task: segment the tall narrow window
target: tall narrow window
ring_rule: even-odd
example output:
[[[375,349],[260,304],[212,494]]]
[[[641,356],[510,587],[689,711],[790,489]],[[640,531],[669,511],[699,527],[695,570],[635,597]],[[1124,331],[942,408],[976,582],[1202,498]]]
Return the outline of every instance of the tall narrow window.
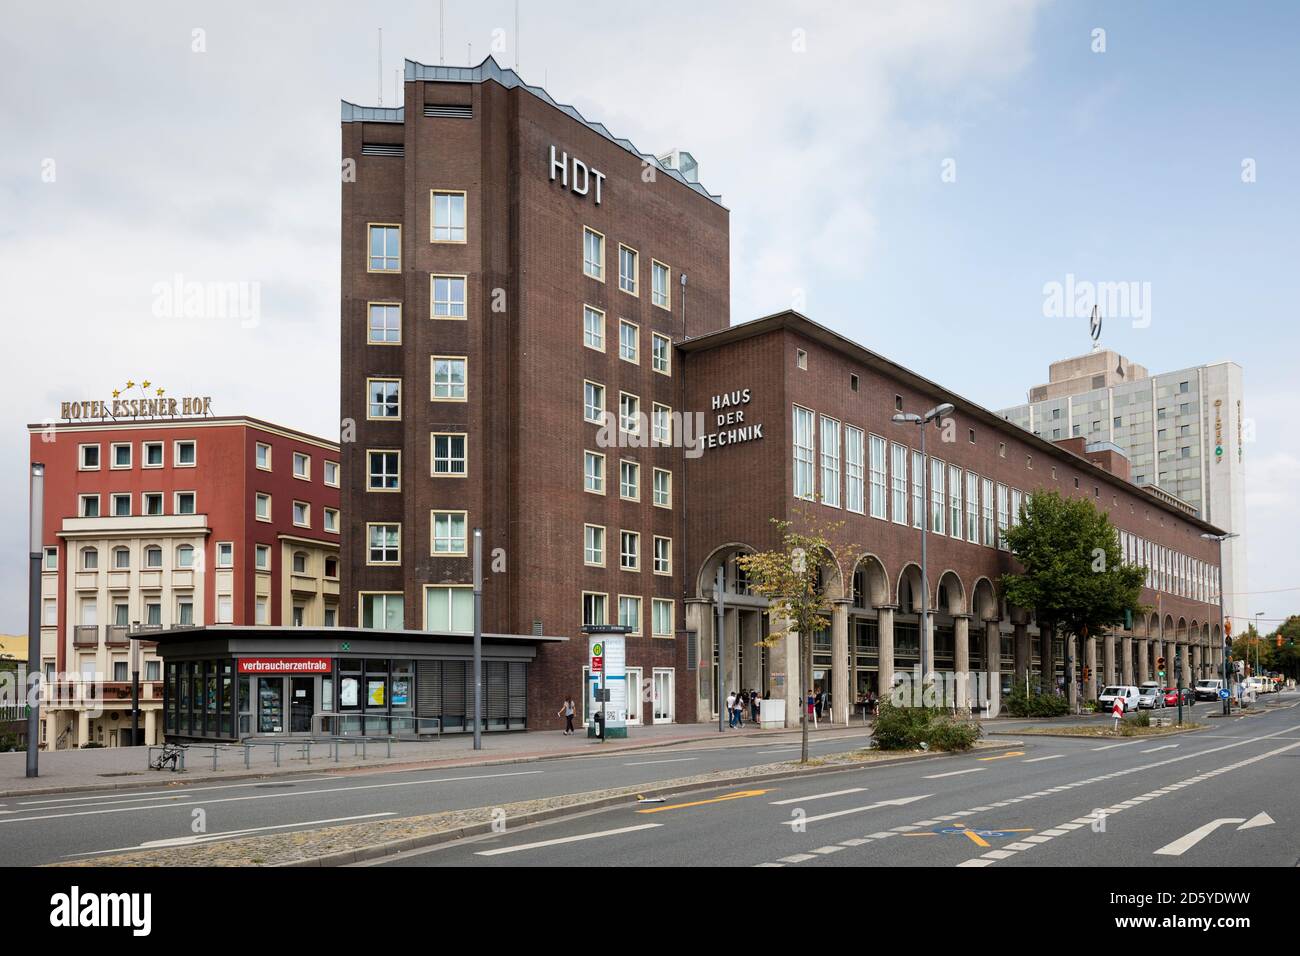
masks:
[[[1006,486],[999,483],[996,487],[997,517],[998,534],[997,539],[997,546],[1003,550],[1007,547],[1004,535],[1009,523],[1008,490]]]
[[[584,272],[587,276],[604,282],[604,236],[598,232],[589,228],[584,228]]]
[[[619,319],[619,357],[623,360],[639,365],[639,326],[625,319]]]
[[[393,224],[372,224],[368,226],[369,234],[369,253],[368,272],[399,272],[401,267],[400,250],[400,226]]]
[[[670,406],[657,403],[653,403],[652,410],[652,442],[657,445],[667,446],[672,444],[672,410]]]
[[[671,340],[666,336],[656,333],[652,333],[652,367],[654,371],[666,375],[671,375]]]
[[[462,243],[466,241],[466,196],[464,192],[441,191],[433,190],[431,194],[432,214],[432,230],[431,241],[436,242],[445,242]]]
[[[584,528],[584,565],[604,567],[605,562],[604,554],[605,546],[605,530],[603,526],[587,524]]]
[[[890,447],[891,463],[891,517],[894,522],[905,525],[907,521],[907,506],[908,488],[907,464],[908,448],[892,442]]]
[[[822,416],[821,427],[822,502],[828,506],[839,507],[841,502],[840,495],[840,424],[838,420]]]
[[[979,512],[979,476],[971,472],[966,472],[966,537],[968,541],[978,544],[980,539]]]
[[[945,534],[945,466],[943,462],[932,458],[930,476],[930,515],[931,521],[930,530],[937,534]]]
[[[856,513],[863,513],[865,508],[864,495],[864,434],[862,430],[850,425],[845,425],[844,431],[845,479],[845,508]],[[874,486],[873,488],[873,508],[874,506]]]
[[[994,502],[994,484],[991,479],[983,478],[982,487],[981,513],[983,526],[982,544],[991,547],[995,547]]]
[[[1020,524],[1020,514],[1022,502],[1022,492],[1017,489],[1012,489],[1011,493],[1009,523],[1012,528]]]
[[[958,539],[962,538],[963,519],[961,498],[962,484],[962,473],[960,468],[950,465],[948,469],[949,530],[951,536]]]
[[[652,259],[652,304],[665,309],[671,309],[670,270],[668,266]]]
[[[872,435],[869,440],[870,498],[870,513],[872,517],[887,519],[887,486],[886,453],[887,444],[884,438]]]
[[[601,310],[588,306],[584,306],[583,340],[586,347],[603,352],[605,348],[604,343],[604,314]]]
[[[636,250],[620,245],[619,250],[619,289],[634,296],[639,294],[637,281],[638,271],[638,254]]]
[[[814,463],[814,413],[810,410],[794,405],[793,414],[794,496],[803,499],[813,499],[815,492]]]
[[[630,393],[620,392],[619,401],[619,425],[620,431],[630,434],[640,434],[641,415],[639,408],[639,397]]]
[[[584,451],[584,491],[604,495],[605,491],[604,483],[605,479],[605,456],[599,452]]]
[[[912,523],[915,528],[921,528],[925,519],[924,483],[925,479],[925,458],[919,451],[913,451],[911,467],[912,505]]]
[[[605,403],[605,390],[603,385],[589,381],[584,381],[584,421],[600,425],[604,423]]]

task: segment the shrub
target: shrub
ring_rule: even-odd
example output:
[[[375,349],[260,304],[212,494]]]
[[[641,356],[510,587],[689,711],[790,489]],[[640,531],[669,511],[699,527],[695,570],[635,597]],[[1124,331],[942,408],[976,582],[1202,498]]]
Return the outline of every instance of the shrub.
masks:
[[[969,749],[982,734],[977,723],[954,720],[942,709],[923,707],[900,707],[886,701],[881,703],[879,713],[875,723],[874,738],[875,746],[882,750],[901,750],[916,749],[924,744],[931,749],[945,751]]]
[[[1126,717],[1121,720],[1119,731],[1121,735],[1128,736],[1134,735],[1139,728],[1147,728],[1151,726],[1151,720],[1150,713],[1145,711],[1139,711],[1136,713]]]
[[[1063,716],[1069,713],[1069,704],[1067,698],[1054,694],[1046,694],[1031,686],[1028,691],[1021,685],[1015,685],[1004,700],[1004,707],[1012,717],[1048,717]]]

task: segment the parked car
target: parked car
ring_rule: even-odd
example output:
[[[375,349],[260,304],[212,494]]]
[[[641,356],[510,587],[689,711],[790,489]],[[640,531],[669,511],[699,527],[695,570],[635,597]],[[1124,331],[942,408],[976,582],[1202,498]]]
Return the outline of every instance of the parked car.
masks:
[[[1273,682],[1265,678],[1257,676],[1253,676],[1245,679],[1243,686],[1246,692],[1258,695],[1272,692],[1274,688]]]
[[[1197,681],[1195,686],[1194,695],[1196,700],[1213,700],[1218,699],[1220,690],[1223,686],[1223,679],[1215,678],[1205,678]]]
[[[1165,689],[1155,685],[1142,685],[1139,689],[1137,704],[1138,709],[1159,709],[1165,706],[1166,698]]]
[[[1124,713],[1129,713],[1137,710],[1140,693],[1138,687],[1133,685],[1112,685],[1105,688],[1098,696],[1098,710],[1106,714],[1110,714],[1117,698],[1121,701]]]
[[[1193,703],[1195,698],[1195,694],[1192,688],[1178,688],[1168,687],[1163,689],[1166,706],[1175,707],[1179,704],[1180,697],[1184,705],[1189,705]]]

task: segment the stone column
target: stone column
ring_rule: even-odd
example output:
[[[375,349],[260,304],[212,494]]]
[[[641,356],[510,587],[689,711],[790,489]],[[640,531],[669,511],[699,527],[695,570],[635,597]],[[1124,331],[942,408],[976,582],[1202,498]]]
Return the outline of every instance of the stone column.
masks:
[[[744,658],[739,689],[749,690],[757,689],[761,692],[766,689],[760,687],[762,676],[762,649],[758,643],[762,637],[762,611],[745,608],[739,612],[739,626],[740,644],[743,648]]]
[[[1056,688],[1054,648],[1055,628],[1039,624],[1040,652],[1040,685],[1045,692],[1054,693]]]
[[[1134,683],[1133,662],[1133,649],[1136,638],[1125,635],[1121,639],[1120,683],[1130,685]]]
[[[154,745],[158,743],[157,734],[157,724],[158,710],[150,708],[144,712],[145,720],[145,733],[144,738],[146,745]]]
[[[1150,653],[1150,640],[1144,637],[1138,639],[1138,672],[1137,679],[1139,683],[1144,682],[1149,679],[1148,674],[1148,670],[1152,657]]]
[[[1085,662],[1088,675],[1083,685],[1083,692],[1085,700],[1095,700],[1097,696],[1097,640],[1095,636],[1089,635],[1086,639]]]
[[[1108,633],[1104,635],[1103,652],[1103,684],[1110,685],[1116,683],[1116,640],[1123,640],[1112,633]]]
[[[839,714],[846,725],[852,712],[852,703],[850,695],[849,648],[849,614],[850,600],[840,599],[833,602],[831,631],[832,641],[831,715],[827,717],[827,723],[833,723],[835,714]]]
[[[1181,658],[1181,668],[1180,687],[1186,687],[1191,686],[1192,682],[1191,676],[1192,672],[1191,663],[1191,644],[1185,641],[1180,644]]]
[[[954,616],[954,636],[955,646],[954,657],[955,679],[956,686],[955,691],[956,708],[960,710],[968,706],[970,685],[969,632],[970,615],[960,614]]]
[[[1001,679],[1000,671],[1001,665],[1001,649],[999,620],[985,621],[986,668],[988,673],[987,707],[986,714],[991,717],[996,716],[1000,711]]]
[[[894,664],[894,634],[893,629],[895,606],[889,605],[876,605],[879,645],[877,691],[879,697],[883,700],[889,700],[893,684]]]
[[[689,691],[696,701],[696,721],[700,723],[710,723],[716,711],[713,703],[716,696],[717,675],[712,663],[714,608],[710,602],[698,598],[685,601],[686,630],[695,632],[697,641],[698,669],[694,676],[695,686]],[[682,693],[680,687],[677,692]]]
[[[1013,676],[1013,686],[1022,686],[1026,678],[1026,674],[1031,665],[1031,645],[1027,627],[1026,616],[1024,612],[1018,609],[1012,609],[1012,618],[1014,637],[1014,645],[1013,655],[1015,672]]]
[[[88,710],[84,709],[80,709],[76,711],[77,728],[77,748],[83,747],[90,742],[90,715]]]

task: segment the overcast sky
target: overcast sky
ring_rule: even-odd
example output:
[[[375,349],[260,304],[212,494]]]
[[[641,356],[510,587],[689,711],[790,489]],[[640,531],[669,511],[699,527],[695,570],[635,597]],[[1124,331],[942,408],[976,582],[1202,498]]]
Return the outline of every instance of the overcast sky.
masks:
[[[522,0],[517,35],[514,2],[447,0],[443,49],[447,64],[478,63],[498,43],[498,59],[647,152],[680,146],[698,157],[702,182],[731,209],[733,322],[791,307],[992,409],[1022,402],[1052,360],[1088,351],[1087,320],[1044,317],[1043,284],[1066,279],[1151,282],[1151,323],[1108,322],[1102,341],[1156,372],[1228,358],[1242,364],[1257,440],[1247,448],[1250,591],[1249,608],[1273,619],[1299,609],[1300,443],[1294,423],[1298,334],[1286,311],[1297,268],[1298,31],[1295,5],[971,0],[967,2],[604,4]],[[8,7],[0,37],[0,267],[7,372],[1,378],[0,631],[23,634],[26,624],[27,423],[57,415],[61,399],[104,397],[128,379],[150,378],[174,394],[213,395],[219,414],[249,414],[326,436],[338,433],[339,98],[370,105],[379,101],[377,30],[383,28],[383,103],[390,105],[402,58],[439,62],[439,3],[46,2]],[[156,317],[154,286],[184,280],[258,283],[260,319]]]

